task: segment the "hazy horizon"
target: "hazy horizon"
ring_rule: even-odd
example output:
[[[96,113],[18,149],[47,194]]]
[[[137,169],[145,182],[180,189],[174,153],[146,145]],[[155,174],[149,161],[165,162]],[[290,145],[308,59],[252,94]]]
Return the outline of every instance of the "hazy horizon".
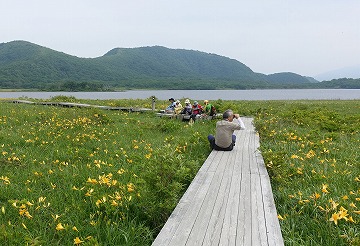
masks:
[[[172,2],[163,0],[148,1],[142,0],[129,1],[113,0],[102,2],[94,0],[62,1],[51,1],[39,0],[29,1],[14,0],[6,2],[6,7],[0,9],[0,27],[1,33],[0,42],[4,43],[16,40],[23,40],[79,57],[96,57],[101,56],[113,48],[128,48],[157,45],[175,49],[197,50],[216,54],[238,60],[257,72],[267,74],[282,72],[292,72],[307,76],[315,77],[324,73],[345,68],[359,67],[360,44],[360,2],[355,0],[344,1],[326,0],[311,1],[277,0],[270,1],[258,0],[249,1],[241,0],[225,0],[221,2],[210,0]]]

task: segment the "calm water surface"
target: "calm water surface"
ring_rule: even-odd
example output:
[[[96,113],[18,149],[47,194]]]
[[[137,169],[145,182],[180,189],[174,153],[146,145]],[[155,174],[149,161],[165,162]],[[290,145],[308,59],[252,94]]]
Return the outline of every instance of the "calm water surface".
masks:
[[[73,96],[79,99],[145,99],[155,95],[158,99],[165,100],[171,97],[178,99],[187,98],[201,100],[207,99],[212,100],[222,99],[223,100],[298,100],[302,99],[309,100],[345,100],[360,99],[360,89],[281,89],[277,90],[134,90],[119,92],[0,92],[0,98],[26,98],[49,99],[52,97],[61,95],[66,96]]]

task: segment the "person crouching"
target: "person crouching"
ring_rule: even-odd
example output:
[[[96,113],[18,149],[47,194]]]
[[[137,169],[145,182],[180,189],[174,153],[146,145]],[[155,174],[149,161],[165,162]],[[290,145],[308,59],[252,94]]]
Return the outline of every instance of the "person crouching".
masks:
[[[208,138],[210,145],[211,148],[216,150],[225,151],[230,151],[234,148],[236,140],[236,136],[233,134],[235,130],[241,130],[245,129],[245,126],[238,114],[234,114],[232,110],[226,110],[223,114],[223,118],[222,120],[217,122],[216,125],[216,131],[215,138],[212,134],[208,135]]]

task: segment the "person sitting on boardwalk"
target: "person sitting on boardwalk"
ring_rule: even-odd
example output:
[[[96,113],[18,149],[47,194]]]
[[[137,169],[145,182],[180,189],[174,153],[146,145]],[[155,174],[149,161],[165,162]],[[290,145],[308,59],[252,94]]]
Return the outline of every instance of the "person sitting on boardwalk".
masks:
[[[217,122],[216,125],[216,131],[215,138],[212,134],[208,135],[208,139],[210,143],[210,146],[212,149],[226,151],[231,151],[235,145],[236,140],[236,136],[233,134],[235,130],[238,130],[245,129],[245,126],[241,119],[240,120],[239,114],[234,114],[232,110],[226,110],[223,114],[223,120]]]
[[[192,110],[192,106],[189,99],[186,99],[185,102],[185,106],[182,111],[181,114],[191,115]]]
[[[170,98],[169,100],[171,104],[165,109],[165,113],[174,113],[176,103],[175,102],[174,98]]]
[[[192,107],[192,111],[190,119],[191,118],[194,122],[199,114],[199,117],[203,111],[203,109],[201,105],[196,101],[194,101],[194,103]]]
[[[214,106],[210,103],[209,102],[208,100],[204,100],[204,114],[207,116],[212,116],[216,115],[216,110]]]
[[[176,99],[175,106],[174,110],[176,115],[180,114],[183,109],[183,107],[178,99],[177,101]]]

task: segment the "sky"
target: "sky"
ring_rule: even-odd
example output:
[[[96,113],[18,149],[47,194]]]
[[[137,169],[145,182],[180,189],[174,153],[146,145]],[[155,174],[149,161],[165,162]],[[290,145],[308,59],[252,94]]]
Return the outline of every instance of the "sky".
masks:
[[[0,0],[0,44],[16,40],[24,40],[78,57],[100,57],[111,49],[119,47],[128,48],[159,45],[170,48],[196,50],[228,57],[240,61],[256,72],[267,74],[282,72],[292,72],[307,76],[315,76],[330,71],[349,67],[360,66],[360,0],[215,0],[73,0]]]

